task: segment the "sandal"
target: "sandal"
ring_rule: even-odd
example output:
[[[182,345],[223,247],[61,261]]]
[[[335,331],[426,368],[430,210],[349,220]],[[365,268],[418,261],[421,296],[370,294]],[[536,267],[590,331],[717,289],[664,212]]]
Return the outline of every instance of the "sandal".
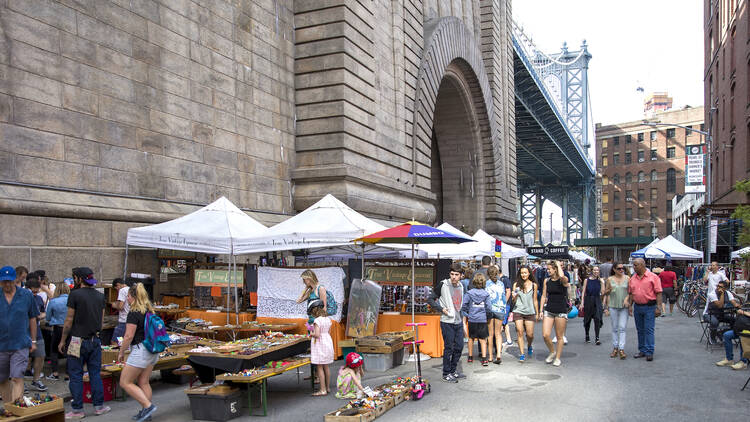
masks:
[[[618,356],[618,349],[616,348],[614,349],[613,350],[610,355],[610,358],[614,358]]]
[[[620,359],[624,359],[623,360],[627,358],[626,354],[625,354],[624,350],[619,350],[619,355]]]
[[[488,360],[484,359],[481,361],[481,365],[486,367],[487,365],[488,367],[488,362],[489,364]]]
[[[473,363],[473,357],[471,356],[470,355],[467,359],[467,363]]]
[[[327,392],[322,392],[318,391],[319,392],[312,393],[312,396],[325,396],[329,393],[326,391]]]
[[[498,365],[502,363],[502,359],[499,357],[495,359],[493,363]]]

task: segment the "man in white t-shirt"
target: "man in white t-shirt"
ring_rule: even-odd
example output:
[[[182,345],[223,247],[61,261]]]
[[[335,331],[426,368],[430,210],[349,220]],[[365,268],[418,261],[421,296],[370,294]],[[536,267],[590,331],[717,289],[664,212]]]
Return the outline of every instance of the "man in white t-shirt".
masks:
[[[710,323],[710,340],[718,342],[719,340],[716,336],[716,330],[720,322],[726,322],[731,325],[734,321],[732,317],[725,316],[724,308],[733,307],[740,308],[740,303],[734,297],[732,293],[728,290],[728,281],[722,281],[717,284],[716,288],[713,292],[709,292],[707,296],[707,303],[704,312],[703,319]]]
[[[129,312],[130,308],[127,298],[129,293],[129,288],[125,282],[120,278],[113,279],[113,286],[118,292],[117,300],[111,306],[119,311],[118,320],[118,324],[114,330],[111,341],[111,345],[117,345],[118,343],[117,337],[124,337],[125,332],[127,316]]]
[[[709,294],[715,291],[718,284],[722,281],[728,281],[727,277],[723,271],[719,271],[719,267],[718,262],[714,261],[710,264],[709,270],[704,276],[704,281],[708,281],[708,292]]]

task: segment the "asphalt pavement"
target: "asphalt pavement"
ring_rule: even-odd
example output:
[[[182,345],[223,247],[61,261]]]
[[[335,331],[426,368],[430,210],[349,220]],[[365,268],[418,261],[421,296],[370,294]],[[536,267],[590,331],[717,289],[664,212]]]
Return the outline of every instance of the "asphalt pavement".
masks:
[[[637,340],[632,318],[628,322],[626,360],[608,358],[611,348],[610,320],[606,316],[601,334],[602,345],[585,344],[581,317],[569,322],[567,333],[569,342],[563,351],[562,367],[545,365],[546,349],[542,340],[541,325],[537,324],[534,343],[534,357],[525,363],[518,363],[518,348],[515,344],[504,351],[502,364],[482,367],[478,360],[468,365],[465,348],[460,367],[468,378],[454,385],[440,381],[442,359],[433,359],[423,362],[423,375],[431,381],[432,391],[421,400],[402,403],[380,417],[377,421],[446,421],[505,420],[576,421],[707,421],[747,421],[750,410],[750,388],[739,391],[750,375],[750,370],[737,371],[713,364],[724,357],[723,346],[709,351],[698,341],[701,332],[698,320],[677,313],[657,320],[655,353],[653,362],[631,358],[637,351]],[[310,384],[292,372],[269,379],[269,414],[263,421],[315,421],[346,403],[332,396],[311,398]],[[154,381],[154,402],[159,407],[153,422],[171,422],[192,420],[189,401],[184,391],[185,387]],[[413,362],[383,373],[365,373],[364,385],[380,385],[395,377],[414,374],[414,366]],[[113,410],[104,420],[127,421],[140,409],[135,401],[129,398],[126,402],[108,402]],[[52,391],[66,393],[67,382],[49,382]],[[333,390],[337,370],[342,362],[338,360],[331,368]],[[90,405],[86,404],[87,420],[97,420]],[[245,421],[261,419],[257,416],[243,416],[232,420]],[[735,348],[735,359],[740,355]]]

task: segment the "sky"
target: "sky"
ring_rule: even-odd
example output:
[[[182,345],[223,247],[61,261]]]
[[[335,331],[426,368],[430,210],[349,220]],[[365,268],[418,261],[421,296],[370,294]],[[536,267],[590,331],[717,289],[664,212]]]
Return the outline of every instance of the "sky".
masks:
[[[590,106],[594,123],[608,124],[642,119],[644,94],[636,90],[641,86],[646,92],[667,91],[673,98],[675,108],[703,105],[703,0],[633,0],[621,1],[599,0],[513,0],[513,18],[541,50],[550,53],[559,52],[563,42],[567,42],[569,50],[577,51],[585,38],[592,58],[589,65]],[[562,224],[559,207],[545,201],[543,225],[549,230],[549,213],[555,213],[553,227],[560,228]]]

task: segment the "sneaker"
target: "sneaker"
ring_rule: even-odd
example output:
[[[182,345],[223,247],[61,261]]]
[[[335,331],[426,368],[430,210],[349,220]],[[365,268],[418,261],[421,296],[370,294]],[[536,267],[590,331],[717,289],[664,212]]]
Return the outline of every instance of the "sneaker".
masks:
[[[561,366],[561,360],[559,359],[555,359],[552,364],[553,366],[557,367]]]
[[[51,374],[47,376],[46,379],[56,381],[60,380],[60,379],[59,375],[58,375]]]
[[[720,367],[726,366],[730,366],[734,363],[732,361],[725,358],[725,359],[715,363],[718,366],[722,366]]]
[[[138,422],[143,422],[150,418],[154,414],[157,409],[157,406],[152,403],[150,407],[143,409],[143,411],[140,417],[137,421]]]
[[[523,354],[522,353],[519,357],[519,361],[520,363],[524,363],[526,359],[525,360],[525,355]]]
[[[68,420],[76,420],[85,418],[85,414],[82,409],[79,411],[71,411],[66,413],[65,415],[65,419]]]
[[[528,353],[529,358],[532,358],[533,356],[533,348],[532,346],[528,346],[527,355]]]
[[[588,337],[585,338],[585,343],[591,343],[590,338]]]
[[[24,373],[24,378],[33,378],[33,372],[30,370],[26,370]]]
[[[136,421],[140,418],[142,414],[145,409],[141,408],[137,414],[132,417],[132,420],[136,420]],[[152,417],[150,416],[145,420],[148,421],[152,421]]]
[[[554,344],[558,343],[557,342],[557,337],[555,337],[550,341]]]
[[[34,381],[30,384],[38,391],[43,392],[48,390],[48,387],[41,382],[41,380],[37,380],[39,381]]]
[[[463,379],[467,378],[465,374],[460,373],[456,372],[455,372],[450,375],[456,380]]]
[[[742,370],[747,368],[748,367],[747,363],[746,363],[742,361],[738,361],[738,362],[730,366],[734,370]]]
[[[458,380],[454,378],[451,374],[447,374],[442,377],[442,380],[445,382],[454,383],[458,383]]]
[[[102,406],[102,407],[95,409],[95,415],[98,416],[103,415],[110,412],[111,410],[112,409],[108,406]]]
[[[565,335],[564,337],[564,345],[567,345],[568,343],[567,337]]]
[[[555,352],[554,352],[549,353],[549,354],[545,360],[546,363],[549,364],[553,362],[555,358],[556,354]]]
[[[511,341],[507,341],[505,344],[508,346],[512,346],[514,343]]]
[[[595,340],[595,344],[597,345],[601,345],[601,342],[599,338],[596,338]]]

